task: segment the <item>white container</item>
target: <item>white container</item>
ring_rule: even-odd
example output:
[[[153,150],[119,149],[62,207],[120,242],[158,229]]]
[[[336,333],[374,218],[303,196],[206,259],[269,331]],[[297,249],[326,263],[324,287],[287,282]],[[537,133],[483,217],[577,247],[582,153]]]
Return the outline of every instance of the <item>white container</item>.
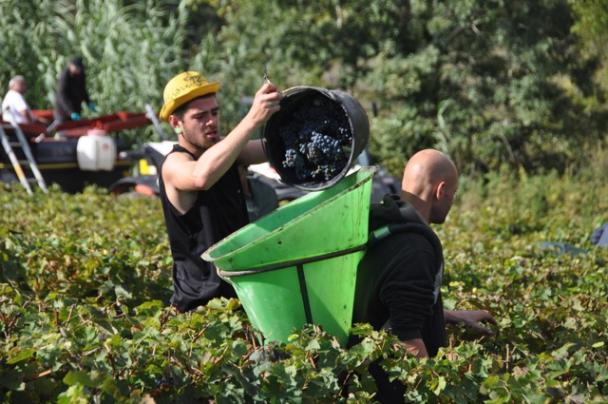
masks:
[[[116,145],[113,138],[106,136],[83,136],[79,138],[77,146],[77,160],[80,169],[84,171],[109,171],[113,170],[117,154]]]

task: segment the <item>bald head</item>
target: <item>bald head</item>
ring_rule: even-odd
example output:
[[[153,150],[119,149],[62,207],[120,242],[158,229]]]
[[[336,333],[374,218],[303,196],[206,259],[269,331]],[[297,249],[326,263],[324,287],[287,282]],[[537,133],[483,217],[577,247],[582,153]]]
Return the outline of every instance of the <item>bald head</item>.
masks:
[[[457,181],[458,177],[457,169],[452,161],[442,152],[432,149],[426,149],[415,154],[408,162],[405,168],[402,184],[402,189],[417,195],[419,194],[439,181]]]
[[[458,187],[458,173],[456,167],[449,157],[442,152],[432,149],[426,149],[415,154],[408,162],[405,168],[402,183],[402,199],[406,200],[411,203],[418,212],[430,223],[443,223],[452,205],[453,199]]]

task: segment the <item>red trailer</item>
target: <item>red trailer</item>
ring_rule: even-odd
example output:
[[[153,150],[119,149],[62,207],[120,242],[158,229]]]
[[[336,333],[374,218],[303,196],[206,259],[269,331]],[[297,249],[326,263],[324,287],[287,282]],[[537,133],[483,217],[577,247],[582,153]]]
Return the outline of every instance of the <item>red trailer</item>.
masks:
[[[45,191],[47,184],[57,183],[65,192],[73,193],[81,192],[85,186],[94,184],[106,188],[130,173],[134,161],[120,159],[121,152],[128,150],[127,146],[113,135],[124,130],[144,127],[157,122],[155,113],[150,108],[148,113],[119,112],[94,118],[68,122],[47,127],[39,124],[24,124],[18,125],[14,122],[5,122],[0,120],[0,136],[3,146],[0,152],[0,181],[5,182],[20,181],[28,190],[37,185]],[[53,110],[37,110],[33,112],[36,117],[42,117],[52,121],[53,117]]]

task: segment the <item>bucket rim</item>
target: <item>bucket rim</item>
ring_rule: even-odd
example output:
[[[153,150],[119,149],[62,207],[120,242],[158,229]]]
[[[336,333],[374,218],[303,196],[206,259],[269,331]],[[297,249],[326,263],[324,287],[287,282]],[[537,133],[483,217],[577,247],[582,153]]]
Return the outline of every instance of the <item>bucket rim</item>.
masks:
[[[351,176],[359,174],[365,175],[366,177],[348,187],[307,211],[308,213],[317,211],[321,209],[327,204],[348,192],[361,187],[371,180],[377,171],[377,168],[373,166],[363,166],[342,179],[340,182]],[[237,253],[243,250],[249,246],[249,243],[215,258],[210,255],[220,244],[231,238],[248,226],[254,226],[256,222],[252,222],[235,232],[219,241],[208,248],[201,256],[202,259],[208,262],[214,262],[224,258],[228,255]],[[288,224],[301,219],[303,215],[299,215],[273,230],[264,235],[255,241],[261,242],[275,235],[284,229]],[[301,198],[307,198],[306,194]],[[227,271],[230,272],[238,272],[236,271]]]
[[[329,259],[336,258],[355,253],[365,250],[368,244],[365,243],[358,246],[342,250],[302,259],[281,262],[265,267],[257,268],[249,270],[233,271],[222,270],[218,268],[217,270],[219,275],[227,278],[234,277],[252,275],[283,269],[297,267]]]
[[[330,95],[332,93],[339,93],[347,95],[352,98],[352,96],[344,91],[339,89],[331,89],[323,87],[317,86],[311,86],[297,85],[299,86],[294,86],[282,91],[283,96],[289,96],[300,91],[310,90],[314,90],[319,92],[328,98],[333,99]]]

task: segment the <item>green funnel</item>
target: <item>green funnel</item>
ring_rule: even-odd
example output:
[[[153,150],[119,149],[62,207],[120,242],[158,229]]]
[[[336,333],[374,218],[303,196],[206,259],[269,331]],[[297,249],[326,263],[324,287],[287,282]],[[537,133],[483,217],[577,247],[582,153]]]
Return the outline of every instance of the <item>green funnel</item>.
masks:
[[[368,220],[372,179],[376,169],[372,167],[363,167],[328,189],[310,193],[280,208],[225,238],[207,250],[202,256],[204,260],[215,263],[221,277],[232,283],[253,326],[261,331],[268,341],[278,340],[286,343],[294,328],[301,329],[304,324],[317,324],[345,345],[351,325],[357,266],[362,256],[368,235]]]

